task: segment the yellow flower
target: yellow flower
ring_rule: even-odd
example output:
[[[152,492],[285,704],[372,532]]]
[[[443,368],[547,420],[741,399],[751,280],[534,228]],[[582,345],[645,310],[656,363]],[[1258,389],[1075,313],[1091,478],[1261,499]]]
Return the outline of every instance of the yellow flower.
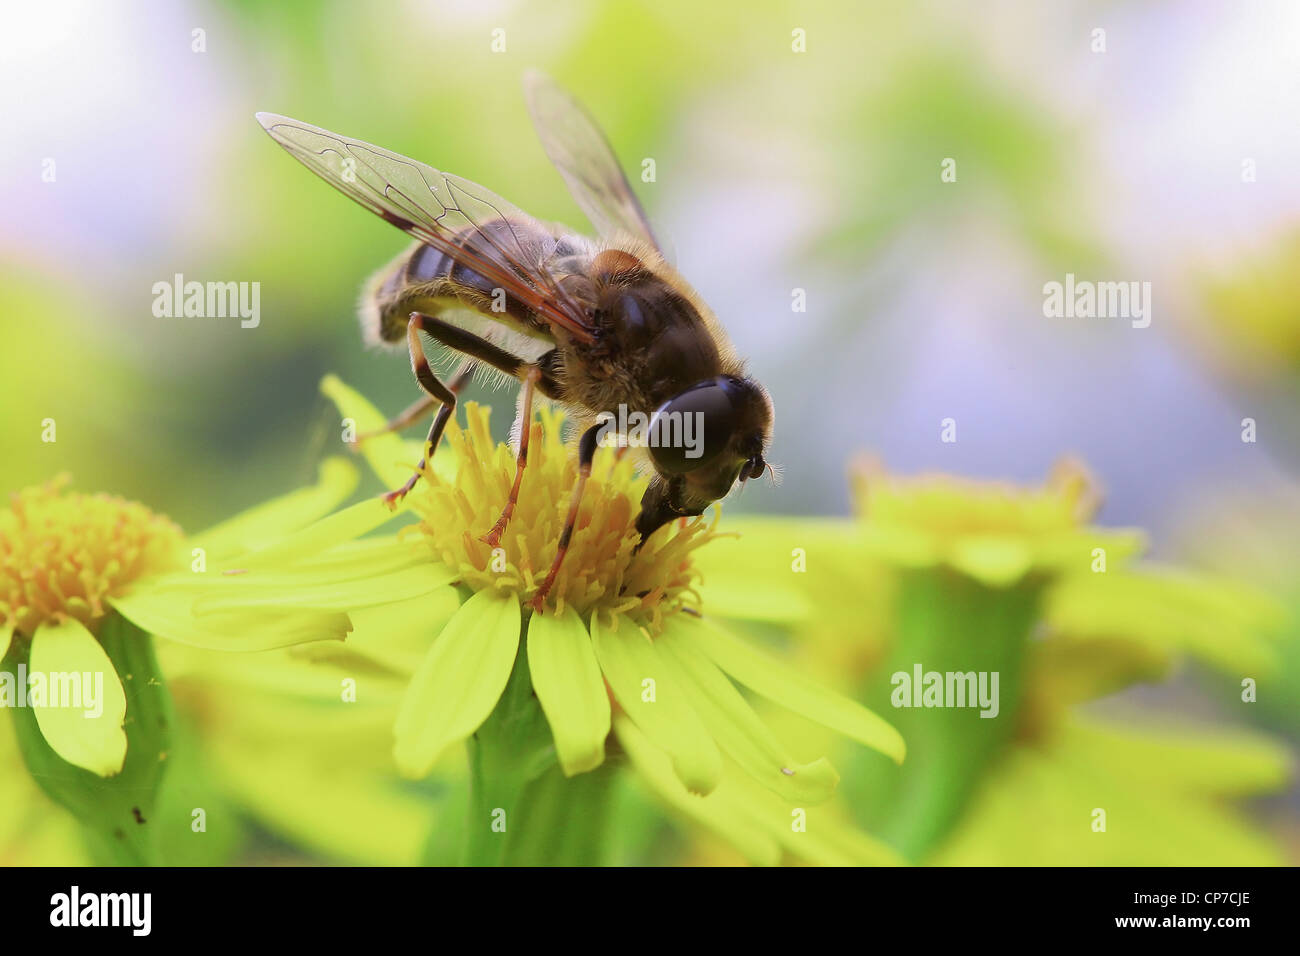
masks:
[[[856,522],[783,523],[736,522],[743,539],[715,544],[701,563],[710,586],[726,593],[741,585],[730,568],[743,542],[760,534],[770,555],[804,552],[807,572],[793,575],[770,556],[766,579],[779,588],[796,581],[813,609],[810,619],[781,622],[800,638],[798,663],[883,710],[891,694],[892,677],[921,665],[925,671],[1000,673],[1000,706],[994,719],[982,719],[974,708],[899,709],[893,719],[909,742],[909,762],[895,771],[867,752],[848,757],[842,790],[867,825],[918,863],[1276,863],[1266,837],[1224,804],[1224,798],[1277,788],[1288,776],[1286,753],[1259,735],[1239,734],[1223,745],[1209,729],[1162,736],[1140,723],[1123,726],[1084,720],[1078,706],[1142,681],[1161,681],[1180,659],[1191,654],[1227,672],[1268,675],[1275,664],[1277,608],[1254,590],[1213,576],[1131,561],[1142,540],[1140,533],[1089,526],[1097,497],[1079,465],[1064,465],[1038,489],[938,475],[910,480],[859,470],[856,489],[861,515]],[[872,599],[855,603],[853,616],[824,595],[853,588]],[[1109,810],[1109,836],[1093,833],[1090,814],[1095,806]],[[816,729],[788,729],[810,747],[830,744]],[[1198,835],[1207,826],[1225,838]]]
[[[102,494],[65,493],[71,478],[65,475],[42,485],[11,494],[9,508],[0,512],[0,621],[20,634],[34,636],[41,625],[71,618],[90,627],[109,610],[106,600],[121,594],[135,581],[178,566],[181,530],[169,520],[134,502]]]
[[[389,751],[392,722],[407,679],[380,666],[354,667],[343,676],[299,657],[323,646],[317,642],[303,647],[237,655],[168,643],[160,654],[178,711],[193,725],[216,788],[238,812],[317,862],[406,866],[417,865],[431,829],[445,821],[438,796],[464,771],[451,760],[438,767],[438,785],[414,786],[396,775]],[[232,823],[209,794],[193,794],[187,807],[205,806],[209,831],[228,832]]]
[[[555,554],[576,471],[560,435],[562,418],[546,410],[532,427],[530,455],[515,513],[497,552],[478,540],[500,514],[512,482],[516,456],[490,438],[487,410],[470,403],[463,409],[468,425],[448,424],[446,443],[402,507],[420,518],[395,540],[423,545],[427,564],[445,577],[445,588],[414,600],[395,601],[359,622],[340,659],[366,659],[408,669],[412,677],[394,726],[396,764],[405,775],[422,778],[446,752],[469,740],[475,764],[496,760],[496,778],[509,778],[525,760],[554,761],[565,779],[593,772],[605,763],[610,738],[669,804],[715,792],[732,772],[747,775],[784,801],[809,805],[829,798],[839,777],[823,758],[804,763],[794,758],[759,719],[736,683],[898,760],[904,755],[901,737],[879,717],[854,702],[830,693],[730,633],[712,614],[697,588],[694,552],[717,535],[704,518],[662,530],[638,551],[634,520],[643,482],[629,462],[598,454],[569,551],[544,613],[531,612],[531,601]],[[360,431],[377,429],[383,418],[363,398],[332,378],[322,386]],[[390,434],[361,448],[385,482],[401,482],[400,461],[412,450]],[[506,715],[519,727],[534,727],[528,708],[534,696],[545,719],[509,753],[491,749]],[[705,811],[705,818],[718,822],[728,814]],[[660,760],[673,769],[668,784]],[[788,805],[779,825],[790,827]],[[370,569],[378,583],[388,572]]]
[[[1242,674],[1262,679],[1272,675],[1279,663],[1279,640],[1284,613],[1279,604],[1257,589],[1216,575],[1194,573],[1178,567],[1146,563],[1105,574],[1064,575],[1045,592],[1042,609],[1043,639],[1034,646],[1026,718],[1039,725],[1081,703],[1101,697],[1138,682],[1164,680],[1184,656],[1192,657],[1239,679]]]
[[[960,823],[929,860],[933,865],[1088,866],[1240,866],[1283,865],[1287,862],[1274,841],[1230,802],[1282,789],[1290,778],[1289,756],[1282,746],[1252,732],[1172,730],[1072,716],[1066,720],[1047,744],[1017,746],[986,775]]]
[[[1022,488],[999,482],[977,481],[939,474],[906,479],[887,474],[876,462],[863,461],[853,470],[852,486],[867,548],[880,558],[903,568],[947,567],[993,587],[1013,585],[1032,573],[1047,575],[1086,569],[1099,558],[1096,548],[1105,552],[1104,560],[1116,561],[1138,553],[1144,541],[1136,531],[1101,531],[1088,524],[1100,500],[1094,485],[1083,466],[1069,459],[1060,462],[1041,488]]]
[[[466,429],[451,421],[446,434],[446,449],[460,465],[453,477],[445,477],[426,466],[423,484],[412,497],[411,507],[423,519],[418,526],[440,563],[457,571],[460,582],[474,592],[489,590],[515,594],[524,605],[531,602],[550,567],[565,523],[569,492],[577,478],[576,460],[562,439],[562,414],[544,406],[532,428],[528,463],[517,506],[497,553],[481,539],[506,500],[514,476],[515,454],[489,437],[489,410],[469,402],[465,407]],[[587,483],[567,557],[547,597],[547,604],[561,618],[569,607],[585,618],[597,613],[609,621],[620,615],[654,630],[683,607],[700,608],[692,559],[694,551],[716,536],[716,518],[711,526],[700,518],[663,529],[636,552],[637,536],[630,532],[647,479],[636,475],[633,461],[610,454],[598,455]]]
[[[19,765],[22,758],[9,721],[0,721],[0,764],[7,772],[0,773],[0,805],[5,809],[0,815],[0,867],[53,866],[84,866],[88,862],[76,824],[68,814],[54,809],[47,798],[28,774],[7,770]]]
[[[15,494],[0,516],[0,651],[5,651],[0,676],[0,701],[11,711],[20,751],[36,784],[84,823],[97,859],[140,864],[156,858],[155,827],[147,827],[172,751],[173,716],[170,699],[154,654],[153,635],[203,647],[257,649],[344,636],[350,626],[348,616],[330,607],[330,599],[346,593],[346,580],[335,572],[340,558],[327,547],[337,536],[339,521],[311,524],[356,488],[355,467],[335,459],[321,467],[321,481],[186,541],[177,526],[141,505],[113,497],[68,492],[66,478]],[[236,570],[259,568],[278,583],[276,606],[270,608],[256,588],[233,589],[234,577],[222,574],[237,562]],[[427,592],[397,574],[377,601]],[[381,523],[385,516],[344,514],[345,538],[355,537],[358,527]],[[341,544],[350,563],[358,547],[377,563],[394,559],[361,543]]]
[[[67,493],[68,478],[62,478],[11,495],[9,507],[0,513],[0,657],[8,657],[14,638],[14,668],[0,673],[0,696],[10,708],[31,707],[43,738],[60,758],[103,777],[120,772],[127,756],[126,695],[114,664],[97,634],[104,618],[113,612],[110,603],[141,580],[174,567],[179,561],[180,531],[173,523],[138,504],[105,495]]]

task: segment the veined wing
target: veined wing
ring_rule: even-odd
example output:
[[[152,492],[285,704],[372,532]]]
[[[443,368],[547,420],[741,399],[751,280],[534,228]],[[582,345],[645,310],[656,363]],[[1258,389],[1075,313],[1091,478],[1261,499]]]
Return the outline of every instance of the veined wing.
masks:
[[[612,148],[592,117],[572,96],[539,71],[529,71],[525,76],[525,95],[529,111],[546,153],[565,181],[577,204],[603,237],[622,231],[659,246],[639,201],[633,192]]]
[[[538,243],[536,236],[549,236],[549,231],[511,204],[476,184],[385,149],[276,114],[258,113],[257,118],[264,128],[289,153],[344,194],[413,237],[438,249],[500,287],[554,327],[586,343],[594,340],[593,327],[585,309],[567,295],[545,266],[554,253],[554,243]],[[527,222],[539,228],[519,229],[514,225]]]

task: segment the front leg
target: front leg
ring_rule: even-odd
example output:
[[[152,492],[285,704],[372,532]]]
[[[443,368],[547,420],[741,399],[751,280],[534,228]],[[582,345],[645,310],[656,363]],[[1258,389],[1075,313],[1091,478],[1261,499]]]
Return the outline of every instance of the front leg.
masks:
[[[603,423],[591,426],[579,439],[578,477],[571,495],[571,500],[564,527],[560,536],[557,551],[547,576],[531,602],[534,612],[541,612],[544,601],[555,581],[568,549],[572,538],[585,485],[590,476],[601,430],[605,427]]]

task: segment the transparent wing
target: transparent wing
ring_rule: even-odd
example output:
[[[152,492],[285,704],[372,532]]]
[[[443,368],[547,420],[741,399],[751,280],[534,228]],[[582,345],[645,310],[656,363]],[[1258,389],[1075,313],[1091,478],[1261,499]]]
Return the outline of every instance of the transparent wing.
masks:
[[[528,71],[524,81],[528,109],[547,155],[563,177],[575,201],[603,237],[620,230],[659,246],[643,210],[619,164],[615,153],[592,117],[580,103],[548,77],[538,71]]]
[[[258,112],[258,121],[283,148],[323,179],[373,213],[481,275],[542,317],[549,324],[585,342],[594,341],[593,328],[584,308],[567,295],[546,267],[555,254],[556,241],[537,239],[551,234],[523,212],[480,186],[382,148],[279,115]],[[526,222],[534,228],[516,228]]]

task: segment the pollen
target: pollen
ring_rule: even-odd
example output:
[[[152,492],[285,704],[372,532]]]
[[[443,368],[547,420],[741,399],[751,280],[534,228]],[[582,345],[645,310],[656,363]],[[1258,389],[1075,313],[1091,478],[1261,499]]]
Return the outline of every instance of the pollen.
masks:
[[[71,617],[90,627],[109,610],[106,601],[123,593],[134,582],[149,575],[174,569],[179,561],[182,532],[173,522],[139,504],[105,494],[81,494],[66,491],[71,480],[65,474],[47,483],[11,494],[8,507],[0,511],[0,624],[12,624],[16,632],[29,637],[43,622]]]
[[[494,442],[489,433],[489,408],[466,402],[466,426],[449,423],[445,439],[458,463],[454,481],[446,481],[426,466],[411,503],[422,519],[418,527],[441,562],[459,570],[463,582],[476,591],[494,587],[516,593],[523,604],[529,603],[546,577],[559,546],[578,470],[576,455],[563,440],[563,413],[543,406],[531,427],[527,461],[515,510],[496,550],[479,538],[494,525],[507,501],[515,474],[516,454],[506,445]],[[565,560],[546,600],[546,609],[572,607],[583,617],[598,612],[621,612],[656,631],[665,615],[700,606],[691,552],[717,535],[715,522],[699,517],[660,528],[634,553],[640,537],[633,527],[648,480],[627,455],[619,459],[614,448],[598,448]]]

